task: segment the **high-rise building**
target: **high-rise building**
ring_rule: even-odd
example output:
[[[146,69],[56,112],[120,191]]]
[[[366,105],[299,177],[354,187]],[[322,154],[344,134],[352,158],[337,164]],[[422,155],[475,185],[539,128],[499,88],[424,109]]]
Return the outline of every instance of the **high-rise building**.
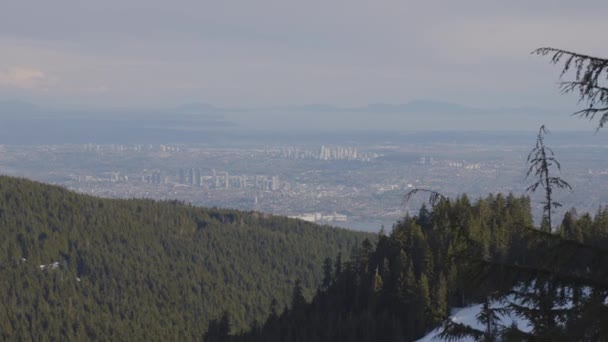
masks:
[[[188,183],[191,185],[195,185],[196,180],[195,169],[196,168],[190,168],[188,176]]]
[[[179,183],[182,184],[186,184],[186,174],[184,169],[180,169],[179,172]]]
[[[329,149],[323,145],[321,148],[319,155],[319,159],[322,160],[328,160],[329,158]]]
[[[272,179],[271,186],[271,190],[276,191],[280,190],[279,189],[279,180],[278,176],[273,176]]]
[[[162,177],[163,179],[161,172],[154,172],[152,175],[151,183],[156,184],[162,184]]]
[[[194,173],[195,178],[194,185],[201,187],[202,185],[202,179],[201,170],[200,168],[196,168],[195,171],[195,175]]]

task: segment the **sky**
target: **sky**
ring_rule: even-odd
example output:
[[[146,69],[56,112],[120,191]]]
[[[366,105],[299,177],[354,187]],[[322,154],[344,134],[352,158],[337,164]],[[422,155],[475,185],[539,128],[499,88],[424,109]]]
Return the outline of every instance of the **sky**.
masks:
[[[557,108],[575,103],[577,98],[560,95],[557,85],[560,68],[550,64],[548,58],[529,54],[535,48],[549,46],[608,57],[608,46],[603,36],[608,30],[608,0],[564,0],[505,1],[477,0],[442,1],[370,0],[322,0],[292,1],[288,0],[222,1],[111,0],[97,1],[69,0],[38,1],[28,0],[2,0],[0,16],[0,99],[17,99],[50,105],[106,107],[141,107],[168,106],[195,102],[234,107],[256,107],[322,104],[357,106],[372,103],[405,103],[419,99],[433,99],[480,107],[508,107],[531,106]]]

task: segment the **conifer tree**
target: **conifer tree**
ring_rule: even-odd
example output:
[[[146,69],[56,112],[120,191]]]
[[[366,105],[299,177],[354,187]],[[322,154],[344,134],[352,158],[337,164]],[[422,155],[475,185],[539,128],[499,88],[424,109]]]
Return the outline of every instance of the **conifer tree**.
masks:
[[[432,220],[431,214],[432,216],[432,214],[424,203],[419,211],[417,218],[417,222],[423,229],[427,229],[431,228]]]
[[[321,286],[323,290],[327,290],[329,288],[333,281],[333,266],[331,258],[327,257],[324,261],[323,268],[323,277]]]
[[[478,321],[484,325],[485,329],[483,333],[483,342],[492,342],[497,340],[499,335],[499,323],[500,318],[496,310],[491,307],[491,300],[489,296],[487,296],[482,304],[482,308],[476,317]]]
[[[439,276],[439,280],[438,285],[434,286],[435,290],[435,294],[433,297],[433,316],[432,321],[436,323],[439,322],[447,316],[448,312],[448,287],[446,279],[442,271]]]
[[[608,86],[605,84],[608,79],[608,59],[596,57],[584,54],[548,47],[544,47],[531,52],[534,54],[551,57],[551,63],[556,64],[563,63],[560,78],[573,74],[574,80],[565,81],[561,83],[561,89],[563,93],[577,93],[579,97],[579,103],[585,103],[587,107],[572,114],[592,120],[599,116],[597,130],[603,127],[608,120]]]
[[[583,241],[583,233],[580,228],[576,221],[576,213],[571,209],[565,213],[562,222],[560,226],[560,233],[564,238],[581,242]]]
[[[295,282],[292,294],[291,305],[292,310],[296,310],[294,311],[300,310],[306,305],[306,301],[303,294],[303,289],[301,285],[301,281],[299,279],[295,281]]]
[[[549,232],[551,231],[552,215],[554,209],[562,205],[554,200],[553,190],[556,188],[562,189],[566,188],[571,190],[571,186],[565,181],[559,177],[552,176],[551,174],[553,165],[559,171],[561,167],[560,163],[555,159],[553,150],[544,144],[544,136],[549,133],[543,124],[538,131],[536,144],[528,156],[527,160],[530,165],[526,175],[528,178],[531,174],[537,177],[537,181],[528,187],[526,191],[535,192],[539,187],[543,189],[545,200],[543,203],[543,220],[542,229]]]
[[[494,308],[492,305],[492,300],[490,296],[486,296],[481,306],[480,312],[476,315],[477,320],[482,324],[483,329],[477,329],[449,319],[443,326],[443,330],[439,335],[440,338],[447,341],[459,341],[463,339],[472,339],[478,342],[492,342],[501,341],[504,331],[504,327],[499,323],[500,319],[500,314],[505,312],[500,308]],[[513,329],[517,329],[517,325]]]
[[[336,257],[335,266],[334,276],[337,278],[341,275],[342,271],[342,255],[341,250]]]
[[[230,324],[230,320],[228,312],[225,311],[222,315],[218,325],[218,338],[219,342],[226,342],[231,329]]]
[[[361,275],[365,274],[369,271],[369,267],[370,257],[373,251],[373,247],[370,240],[367,237],[362,243],[358,251],[357,256],[357,261],[356,259],[358,271]]]

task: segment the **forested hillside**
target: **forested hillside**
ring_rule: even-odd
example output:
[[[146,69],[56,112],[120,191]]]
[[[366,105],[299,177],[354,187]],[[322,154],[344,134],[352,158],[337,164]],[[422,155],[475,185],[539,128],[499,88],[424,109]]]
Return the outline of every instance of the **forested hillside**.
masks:
[[[597,254],[590,253],[583,243],[605,248],[608,244],[608,210],[600,209],[593,218],[590,214],[578,215],[573,211],[568,212],[554,234],[540,232],[533,227],[529,198],[497,194],[472,202],[464,195],[454,200],[442,199],[430,210],[424,206],[415,217],[407,217],[396,224],[390,235],[381,234],[375,246],[366,239],[347,263],[325,260],[323,284],[311,302],[306,304],[299,288],[294,287],[290,310],[273,312],[264,324],[252,327],[250,332],[236,336],[225,336],[218,330],[209,331],[207,341],[308,341],[370,341],[412,341],[421,337],[447,317],[450,307],[460,307],[473,303],[482,303],[498,291],[512,293],[530,307],[508,307],[515,317],[524,317],[535,324],[531,335],[504,327],[511,335],[518,333],[514,341],[596,341],[605,331],[606,306],[603,301],[608,293],[600,284],[592,291],[563,282],[564,273],[555,273],[553,266],[569,270],[570,275],[594,272],[596,267],[606,272],[606,259],[597,260]],[[481,341],[496,341],[498,330],[490,312],[479,318],[494,330],[485,332],[471,331],[461,326],[449,327],[453,335],[447,340],[456,341],[461,337],[470,335]],[[545,267],[524,284],[516,273],[540,266]],[[530,292],[512,292],[516,284]],[[569,303],[571,309],[563,310],[565,303]],[[484,271],[489,264],[492,272]]]
[[[61,188],[21,179],[0,176],[0,302],[0,339],[43,340],[93,339],[108,340],[201,340],[210,319],[219,318],[225,310],[231,318],[232,331],[238,331],[256,319],[261,320],[268,316],[272,299],[281,307],[288,303],[295,281],[299,278],[304,289],[314,289],[320,282],[322,260],[341,251],[347,253],[365,238],[365,234],[252,212],[199,208],[176,202],[158,202],[150,200],[121,200],[101,199],[74,193]]]

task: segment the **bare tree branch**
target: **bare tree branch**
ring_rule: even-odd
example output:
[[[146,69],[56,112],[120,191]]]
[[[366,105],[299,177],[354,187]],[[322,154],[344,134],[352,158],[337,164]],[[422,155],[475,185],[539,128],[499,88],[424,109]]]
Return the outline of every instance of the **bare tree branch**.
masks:
[[[431,190],[427,189],[418,188],[414,188],[406,193],[403,197],[402,200],[402,205],[405,206],[415,194],[420,193],[427,193],[429,196],[428,202],[431,207],[433,207],[441,200],[447,200],[447,197],[436,191]]]
[[[598,115],[600,116],[596,131],[603,127],[608,121],[608,86],[600,83],[608,81],[608,59],[595,57],[587,55],[549,47],[543,47],[533,51],[532,54],[544,56],[551,56],[551,63],[555,64],[564,63],[560,75],[561,79],[570,71],[574,71],[574,80],[562,82],[560,86],[562,93],[566,93],[577,92],[579,96],[579,103],[583,102],[587,103],[588,108],[575,112],[574,115],[592,120]]]
[[[546,146],[544,142],[544,138],[549,132],[543,124],[539,129],[535,146],[529,154],[527,160],[530,165],[526,175],[528,177],[533,174],[538,180],[526,188],[526,191],[534,192],[541,186],[545,192],[545,199],[543,209],[543,219],[547,221],[549,231],[551,226],[551,219],[554,209],[560,207],[562,203],[556,202],[553,198],[553,188],[572,190],[571,186],[565,181],[559,177],[550,176],[551,167],[555,166],[559,172],[561,169],[561,164],[555,159],[553,150]]]

